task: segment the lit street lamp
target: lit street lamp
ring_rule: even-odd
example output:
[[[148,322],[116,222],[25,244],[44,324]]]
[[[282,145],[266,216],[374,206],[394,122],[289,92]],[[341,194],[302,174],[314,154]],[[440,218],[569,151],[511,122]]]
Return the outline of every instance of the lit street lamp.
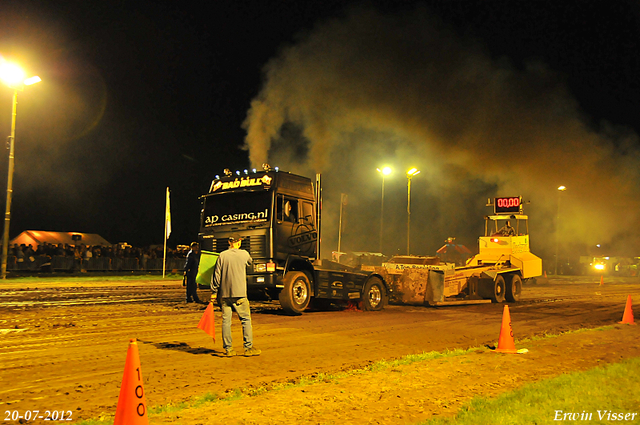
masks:
[[[8,141],[9,147],[9,158],[7,188],[5,218],[3,238],[2,252],[1,275],[2,279],[6,279],[6,275],[8,252],[10,216],[13,187],[14,157],[15,131],[17,108],[17,100],[18,90],[22,91],[25,85],[32,85],[42,80],[36,76],[25,79],[25,74],[23,70],[16,65],[4,62],[0,66],[0,77],[8,86],[14,90],[11,127],[11,134]]]
[[[382,253],[383,237],[383,233],[384,203],[384,188],[385,176],[389,175],[392,171],[391,167],[384,167],[381,169],[377,167],[377,171],[381,173],[382,177],[382,187],[381,202],[380,225],[379,249],[379,252]]]
[[[560,209],[560,205],[561,195],[567,188],[562,185],[558,187],[558,202],[557,206],[556,229],[556,236],[555,263],[555,267],[554,274],[557,275],[558,273],[558,251],[559,239]]]
[[[407,228],[407,255],[411,254],[410,253],[410,232],[411,212],[410,208],[411,196],[411,181],[412,177],[420,173],[420,171],[415,168],[411,168],[411,169],[407,171],[408,185],[408,198],[407,211],[408,215]]]

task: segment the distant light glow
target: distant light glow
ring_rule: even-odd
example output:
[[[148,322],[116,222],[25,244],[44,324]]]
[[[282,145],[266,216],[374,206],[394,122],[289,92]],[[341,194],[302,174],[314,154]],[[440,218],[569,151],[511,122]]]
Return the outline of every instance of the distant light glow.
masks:
[[[216,174],[215,179],[219,179],[220,178],[218,174],[217,176]]]
[[[596,270],[603,270],[605,269],[605,265],[603,264],[595,264],[594,267]]]
[[[239,170],[237,170],[236,173],[238,176],[241,174]]]
[[[253,170],[252,168],[252,172],[255,173],[258,171],[254,168]]]
[[[275,170],[276,172],[279,171],[279,167],[275,167]]]
[[[416,168],[411,168],[411,169],[407,171],[407,176],[411,177],[416,175],[420,173],[420,171]]]
[[[248,170],[246,168],[244,171],[245,174],[248,174]]]
[[[558,190],[561,191],[565,191],[566,189],[566,187],[562,185],[558,187]]]
[[[390,174],[392,173],[392,169],[390,167],[386,166],[382,168],[383,169],[377,168],[377,171],[381,173],[385,176]]]

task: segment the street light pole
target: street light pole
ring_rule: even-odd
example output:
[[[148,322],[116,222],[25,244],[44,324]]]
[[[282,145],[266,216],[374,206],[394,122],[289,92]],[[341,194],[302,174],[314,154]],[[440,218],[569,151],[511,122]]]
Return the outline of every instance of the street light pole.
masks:
[[[384,167],[381,169],[379,168],[376,170],[382,174],[382,184],[381,203],[380,224],[379,247],[379,252],[382,253],[383,238],[384,220],[384,200],[385,176],[390,174],[392,171],[390,167]]]
[[[35,76],[25,79],[25,73],[17,66],[13,64],[4,62],[0,66],[0,79],[4,80],[10,88],[14,90],[12,109],[11,134],[9,137],[9,157],[7,187],[6,200],[5,217],[2,246],[2,256],[0,272],[2,279],[6,279],[6,275],[8,254],[9,234],[13,185],[14,164],[15,160],[14,152],[16,119],[17,115],[17,102],[18,90],[22,90],[25,85],[31,85],[42,81],[39,77]]]
[[[1,272],[2,279],[6,279],[7,262],[8,254],[9,231],[11,212],[12,193],[14,166],[15,159],[14,153],[15,130],[17,111],[17,103],[18,89],[14,87],[11,128],[11,134],[9,137],[9,159],[7,184],[6,203],[5,214],[3,238]]]
[[[566,190],[566,187],[562,185],[558,187],[558,202],[557,206],[556,229],[556,239],[555,260],[554,275],[558,275],[558,256],[559,236],[560,214],[560,204],[561,196],[562,192]]]
[[[408,216],[407,225],[407,255],[411,254],[410,253],[410,245],[411,211],[410,205],[411,199],[411,181],[412,177],[420,173],[420,171],[415,168],[411,168],[407,173],[408,183],[408,195],[407,212]]]

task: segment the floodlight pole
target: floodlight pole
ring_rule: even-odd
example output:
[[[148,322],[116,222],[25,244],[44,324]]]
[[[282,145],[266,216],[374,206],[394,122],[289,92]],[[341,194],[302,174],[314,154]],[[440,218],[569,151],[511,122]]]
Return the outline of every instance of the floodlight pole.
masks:
[[[407,250],[406,254],[410,256],[410,235],[411,211],[410,207],[411,199],[411,181],[412,175],[408,175],[408,192],[407,213],[408,217],[407,222]]]
[[[18,89],[14,88],[13,104],[12,111],[11,134],[8,141],[9,145],[9,154],[8,173],[6,199],[6,204],[4,228],[3,239],[2,252],[1,275],[2,279],[6,279],[7,262],[8,256],[9,234],[11,211],[11,204],[12,200],[14,165],[15,159],[14,154],[15,131],[17,111],[17,103]]]
[[[384,196],[385,180],[385,176],[383,173],[382,178],[382,185],[381,202],[380,223],[379,249],[379,252],[382,253],[383,238],[383,234],[384,224],[383,226],[384,218]]]
[[[407,195],[408,195],[407,202],[407,255],[410,255],[410,239],[411,217],[411,210],[410,206],[411,202],[411,183],[412,177],[420,173],[420,171],[415,168],[411,168],[407,173],[408,184],[407,187],[408,188]]]
[[[560,222],[560,208],[561,194],[566,190],[566,186],[559,186],[558,189],[557,215],[556,218],[556,227],[555,260],[554,275],[558,275],[558,259],[559,253],[558,249],[559,243],[559,236],[560,228],[559,230]]]

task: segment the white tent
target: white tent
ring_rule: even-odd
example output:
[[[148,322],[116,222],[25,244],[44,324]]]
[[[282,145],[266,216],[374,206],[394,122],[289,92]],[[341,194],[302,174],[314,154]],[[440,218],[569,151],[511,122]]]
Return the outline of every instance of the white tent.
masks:
[[[112,245],[99,235],[95,234],[76,232],[63,232],[32,230],[28,230],[21,233],[9,243],[12,244],[23,244],[27,246],[31,244],[34,249],[39,245],[45,243],[55,244],[53,245],[62,244],[77,245],[84,244],[88,246],[100,245],[101,246]]]

